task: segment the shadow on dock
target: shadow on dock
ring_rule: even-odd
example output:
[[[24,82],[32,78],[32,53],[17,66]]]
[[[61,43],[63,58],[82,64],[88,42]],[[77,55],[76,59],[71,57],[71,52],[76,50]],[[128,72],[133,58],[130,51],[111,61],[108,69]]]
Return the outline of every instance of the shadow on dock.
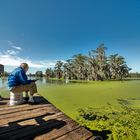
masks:
[[[36,125],[22,125],[24,126],[17,124],[20,122],[18,121],[14,122],[8,123],[8,126],[6,126],[0,127],[0,139],[8,140],[17,139],[23,138],[27,140],[32,140],[36,137],[40,135],[48,133],[54,129],[59,129],[65,125],[66,125],[66,122],[61,120],[51,119],[47,121],[46,121],[42,118],[46,116],[47,115],[43,115],[38,117],[32,118],[36,121]],[[52,113],[50,114],[46,114],[49,115],[53,115]],[[19,121],[24,121],[25,120],[21,120]],[[18,134],[17,132],[18,130]],[[20,133],[21,132],[23,133]]]

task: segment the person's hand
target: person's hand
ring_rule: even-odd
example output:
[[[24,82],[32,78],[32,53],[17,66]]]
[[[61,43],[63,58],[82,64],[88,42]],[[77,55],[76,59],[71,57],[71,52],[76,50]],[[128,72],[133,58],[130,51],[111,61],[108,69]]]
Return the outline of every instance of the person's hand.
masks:
[[[31,81],[34,82],[35,82],[39,79],[35,79],[33,80]]]

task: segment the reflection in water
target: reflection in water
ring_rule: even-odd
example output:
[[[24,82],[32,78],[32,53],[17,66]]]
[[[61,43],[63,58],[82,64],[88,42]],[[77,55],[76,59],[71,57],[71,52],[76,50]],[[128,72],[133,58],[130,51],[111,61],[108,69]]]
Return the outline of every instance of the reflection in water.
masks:
[[[36,79],[38,79],[37,82],[37,84],[48,84],[46,85],[55,84],[59,84],[57,85],[65,84],[65,80],[54,80],[48,79],[44,77],[40,77]],[[29,78],[31,79],[35,79],[36,78]]]
[[[46,85],[54,84],[59,85],[66,84],[65,80],[51,80],[44,77],[42,78],[43,77],[39,78],[36,79],[38,79],[37,83],[38,85],[41,84],[48,84]],[[7,82],[7,78],[3,78],[1,79],[0,77],[0,88],[8,88]],[[37,78],[31,77],[28,79],[35,79]]]

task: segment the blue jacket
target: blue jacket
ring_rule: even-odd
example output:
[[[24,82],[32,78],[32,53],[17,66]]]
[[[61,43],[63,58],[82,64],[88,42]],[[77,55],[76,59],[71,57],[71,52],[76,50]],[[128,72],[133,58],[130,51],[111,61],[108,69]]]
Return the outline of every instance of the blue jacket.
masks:
[[[29,84],[33,81],[32,80],[28,80],[27,76],[23,68],[21,67],[19,67],[15,69],[8,77],[8,84],[9,88],[10,88],[21,85]]]

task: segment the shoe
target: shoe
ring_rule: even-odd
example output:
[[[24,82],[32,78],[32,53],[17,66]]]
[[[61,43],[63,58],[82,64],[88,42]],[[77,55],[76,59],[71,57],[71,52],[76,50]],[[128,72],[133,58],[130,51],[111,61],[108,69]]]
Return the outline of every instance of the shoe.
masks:
[[[24,100],[27,101],[29,100],[29,97],[23,97]]]
[[[40,103],[34,101],[34,102],[29,101],[28,104],[31,105],[36,105]]]
[[[28,103],[28,100],[22,100],[24,101],[21,103],[26,104]]]

